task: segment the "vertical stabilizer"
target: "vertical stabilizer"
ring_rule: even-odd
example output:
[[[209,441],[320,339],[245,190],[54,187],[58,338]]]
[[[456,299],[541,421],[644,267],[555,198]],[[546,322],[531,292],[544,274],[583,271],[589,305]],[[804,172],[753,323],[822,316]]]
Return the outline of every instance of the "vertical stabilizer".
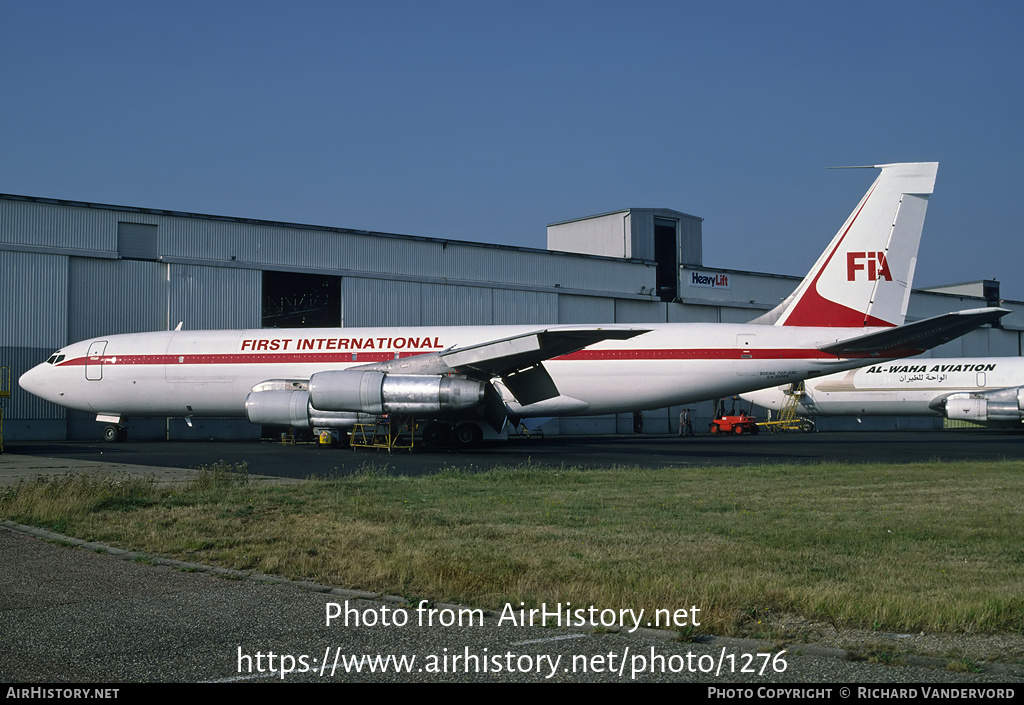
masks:
[[[754,321],[778,325],[830,327],[891,326],[901,325],[905,317],[929,195],[933,192],[938,164],[933,162],[876,165],[882,171],[809,273],[790,297],[774,310]]]

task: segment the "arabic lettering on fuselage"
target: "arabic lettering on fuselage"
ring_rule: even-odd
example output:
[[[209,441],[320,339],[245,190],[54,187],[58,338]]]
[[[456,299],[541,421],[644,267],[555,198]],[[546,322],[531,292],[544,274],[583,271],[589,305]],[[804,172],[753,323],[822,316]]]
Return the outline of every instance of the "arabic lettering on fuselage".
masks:
[[[944,382],[947,378],[947,374],[920,373],[911,374],[912,375],[902,374],[899,376],[898,381],[902,383],[910,383],[919,381],[940,382],[938,383]]]

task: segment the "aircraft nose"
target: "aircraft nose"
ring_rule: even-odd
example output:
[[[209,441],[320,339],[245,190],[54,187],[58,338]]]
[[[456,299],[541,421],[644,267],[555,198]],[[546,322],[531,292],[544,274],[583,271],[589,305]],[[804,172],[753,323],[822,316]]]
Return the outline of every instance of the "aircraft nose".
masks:
[[[46,390],[47,386],[45,382],[47,365],[44,363],[35,366],[20,376],[18,383],[22,389],[38,397],[52,401],[46,394]]]
[[[745,393],[740,395],[742,399],[753,403],[767,409],[776,409],[781,408],[781,401],[784,395],[780,389],[776,388],[769,388]]]

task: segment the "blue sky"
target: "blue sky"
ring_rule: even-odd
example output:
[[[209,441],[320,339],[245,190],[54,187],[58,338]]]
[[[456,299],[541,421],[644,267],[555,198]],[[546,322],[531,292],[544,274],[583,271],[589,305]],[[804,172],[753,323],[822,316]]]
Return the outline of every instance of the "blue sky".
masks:
[[[874,177],[874,171],[825,171],[828,166],[913,161],[941,162],[927,219],[915,287],[997,277],[1005,297],[1024,301],[1024,243],[1018,221],[1024,92],[1020,2],[482,2],[37,2],[0,4],[0,192],[344,227],[544,248],[548,223],[630,207],[667,207],[704,217],[704,263],[709,266],[799,275],[805,273]]]

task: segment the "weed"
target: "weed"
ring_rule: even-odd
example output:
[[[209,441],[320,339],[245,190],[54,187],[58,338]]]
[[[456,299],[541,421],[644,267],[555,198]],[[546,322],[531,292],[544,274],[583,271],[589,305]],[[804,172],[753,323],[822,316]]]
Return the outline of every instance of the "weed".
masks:
[[[678,642],[687,643],[693,643],[697,641],[699,637],[699,635],[693,626],[686,626],[688,627],[681,628],[677,630],[677,635],[675,640]]]
[[[905,665],[906,661],[901,654],[886,650],[876,650],[869,652],[868,659],[870,663],[889,665]]]
[[[984,669],[979,666],[974,660],[965,657],[965,658],[956,659],[947,663],[946,668],[948,671],[960,673],[983,673]]]
[[[878,647],[870,646],[866,647],[848,650],[846,656],[846,660],[851,661],[865,661],[872,664],[893,665],[905,665],[906,662],[901,654],[883,649]]]

